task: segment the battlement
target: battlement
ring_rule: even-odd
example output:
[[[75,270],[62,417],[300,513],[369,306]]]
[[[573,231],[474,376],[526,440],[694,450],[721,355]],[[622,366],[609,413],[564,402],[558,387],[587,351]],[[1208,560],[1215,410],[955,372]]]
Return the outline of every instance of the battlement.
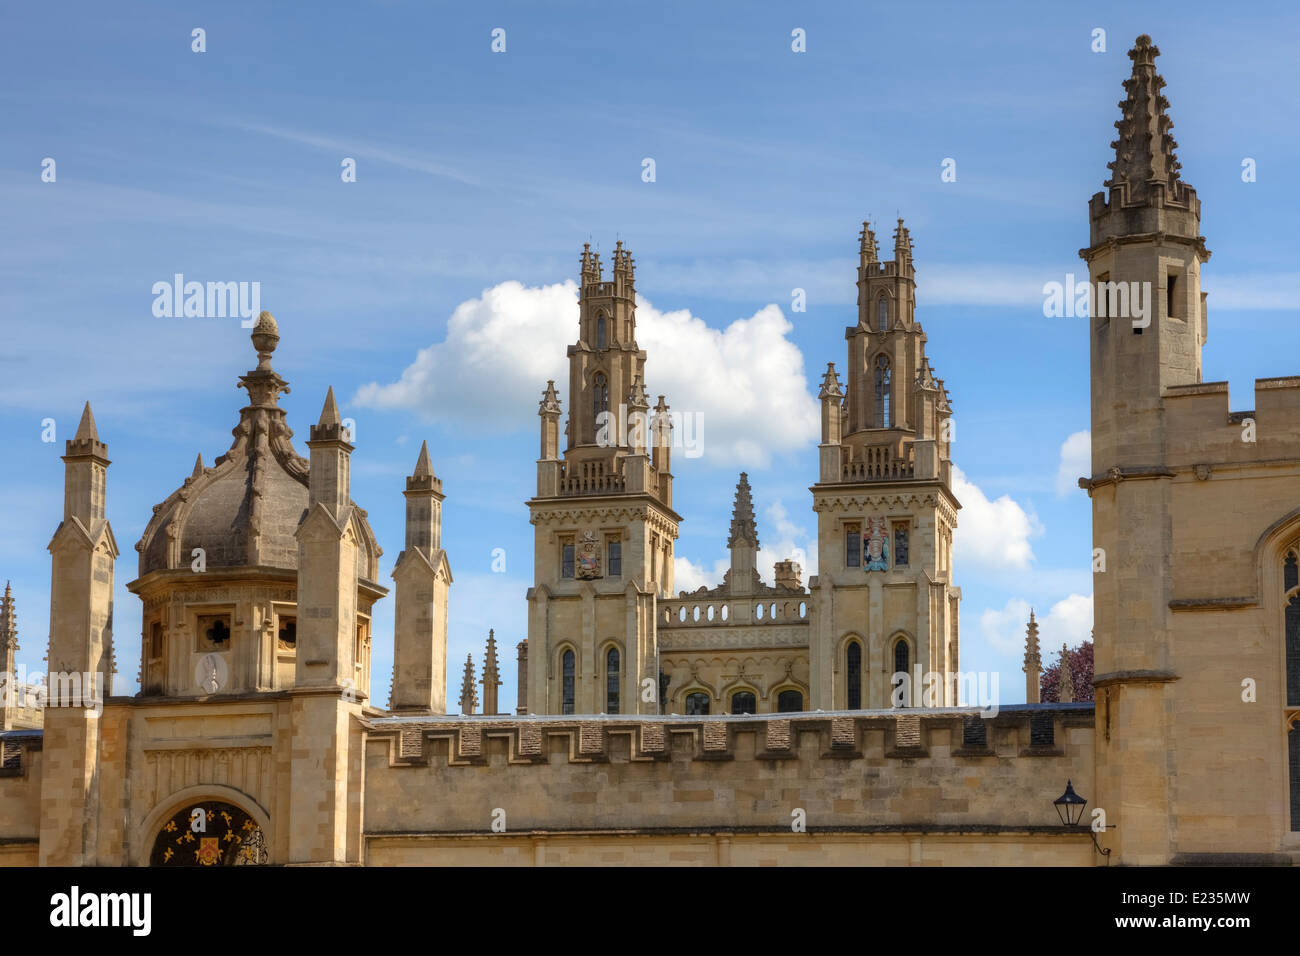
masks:
[[[366,830],[374,861],[426,862],[471,849],[448,841],[500,838],[501,853],[510,841],[578,831],[619,839],[682,840],[681,834],[703,833],[710,848],[721,834],[743,842],[759,831],[790,839],[792,820],[806,819],[808,833],[855,834],[852,852],[860,862],[875,853],[907,852],[907,843],[863,844],[895,831],[1001,834],[1023,854],[1072,852],[1050,841],[1065,834],[1052,805],[1070,780],[1087,797],[1093,792],[1093,705],[1017,705],[987,720],[971,708],[707,717],[368,718],[366,754]]]
[[[975,707],[825,712],[792,714],[689,716],[540,715],[519,717],[425,716],[370,717],[365,721],[371,740],[387,742],[390,766],[444,764],[450,767],[479,765],[495,755],[510,765],[628,761],[768,759],[945,759],[951,756],[978,758],[1065,757],[1069,727],[1093,727],[1093,703],[1016,705],[986,717]]]
[[[1228,382],[1211,382],[1167,387],[1163,393],[1167,434],[1167,466],[1190,467],[1200,465],[1247,465],[1258,462],[1276,462],[1300,458],[1300,375],[1255,380],[1255,407],[1249,411],[1231,411]]]

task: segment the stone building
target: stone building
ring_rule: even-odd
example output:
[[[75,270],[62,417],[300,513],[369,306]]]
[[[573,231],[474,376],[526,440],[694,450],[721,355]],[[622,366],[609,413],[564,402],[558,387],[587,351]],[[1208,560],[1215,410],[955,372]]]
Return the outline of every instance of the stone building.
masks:
[[[741,475],[727,541],[731,563],[721,586],[673,595],[673,548],[681,518],[672,508],[670,408],[662,395],[650,414],[645,355],[636,342],[633,259],[620,244],[608,282],[594,253],[583,252],[579,340],[569,348],[568,428],[553,381],[541,399],[537,494],[528,502],[536,543],[526,642],[519,643],[520,713],[499,714],[496,636],[490,633],[479,695],[473,659],[466,660],[457,715],[446,714],[451,563],[440,538],[444,495],[426,445],[405,485],[405,546],[394,567],[395,665],[388,708],[370,699],[371,618],[380,599],[379,545],[350,489],[351,437],[330,390],[300,458],[278,398],[289,387],[271,366],[279,329],[265,312],[251,334],[258,364],[239,381],[248,394],[229,450],[158,505],[138,545],[140,573],[127,587],[144,605],[137,696],[51,700],[39,729],[0,729],[0,863],[20,865],[507,864],[1032,864],[1297,862],[1300,845],[1300,378],[1258,380],[1252,411],[1232,411],[1226,384],[1201,382],[1201,352],[1208,334],[1199,200],[1180,176],[1153,45],[1144,35],[1134,49],[1107,191],[1092,197],[1087,260],[1099,307],[1091,319],[1092,473],[1081,480],[1093,503],[1096,702],[1037,703],[1042,665],[1037,621],[1030,617],[1024,662],[1028,702],[987,714],[958,704],[946,681],[937,700],[894,700],[890,676],[916,667],[946,677],[959,670],[959,600],[951,558],[959,505],[951,492],[950,398],[926,360],[908,232],[899,222],[891,262],[881,262],[869,225],[860,238],[858,323],[848,329],[844,378],[827,368],[813,508],[818,517],[818,574],[804,586],[794,561],[779,561],[771,584],[757,573],[759,537],[747,475]],[[112,601],[118,548],[108,519],[108,450],[88,406],[65,455],[65,509],[51,540],[50,675],[77,675],[64,691],[103,685],[117,668]],[[1104,814],[1104,829],[1061,825],[1052,802],[1070,788]],[[1155,290],[1147,317],[1124,312],[1119,282]],[[0,651],[11,665],[16,644],[14,601],[0,604]]]

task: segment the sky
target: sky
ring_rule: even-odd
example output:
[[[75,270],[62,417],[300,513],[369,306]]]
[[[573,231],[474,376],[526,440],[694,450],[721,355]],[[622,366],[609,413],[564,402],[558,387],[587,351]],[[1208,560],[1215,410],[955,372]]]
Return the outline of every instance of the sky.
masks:
[[[959,514],[954,573],[961,592],[962,671],[998,671],[1003,703],[1023,701],[1023,624],[1034,607],[1047,663],[1091,634],[1090,503],[1076,484],[1088,463],[1088,343],[1083,319],[1044,317],[1043,284],[1086,275],[1087,199],[1102,187],[1134,37],[1147,31],[1159,47],[1183,178],[1198,190],[1211,259],[1203,271],[1210,326],[1203,379],[1230,381],[1233,409],[1253,408],[1253,379],[1297,373],[1294,156],[1299,153],[1297,15],[1285,5],[1087,4],[1072,12],[1041,4],[697,3],[121,3],[8,4],[0,15],[0,576],[13,582],[23,665],[42,671],[49,619],[49,540],[62,514],[63,447],[88,399],[109,449],[108,512],[119,544],[114,625],[121,693],[136,691],[141,607],[124,585],[137,576],[135,544],[152,512],[189,474],[198,451],[209,464],[229,447],[244,395],[234,384],[256,361],[239,318],[156,316],[154,286],[182,273],[188,281],[255,282],[281,330],[274,365],[293,390],[282,398],[299,451],[331,385],[356,428],[351,489],[380,539],[382,584],[402,547],[403,481],[426,439],[445,492],[443,539],[452,567],[448,700],[454,703],[466,654],[480,662],[489,627],[502,647],[502,709],[514,707],[515,645],[526,633],[539,399],[547,378],[566,381],[565,346],[576,338],[578,256],[587,241],[605,256],[621,238],[637,259],[638,342],[647,352],[647,390],[704,421],[700,456],[674,455],[678,589],[720,583],[737,472],[750,474],[765,568],[792,554],[814,573],[817,388],[828,361],[845,367],[844,328],[855,323],[857,234],[870,217],[887,251],[898,215],[914,237],[918,309],[932,366],[953,397]],[[392,597],[375,606],[372,696],[385,704],[392,669]]]

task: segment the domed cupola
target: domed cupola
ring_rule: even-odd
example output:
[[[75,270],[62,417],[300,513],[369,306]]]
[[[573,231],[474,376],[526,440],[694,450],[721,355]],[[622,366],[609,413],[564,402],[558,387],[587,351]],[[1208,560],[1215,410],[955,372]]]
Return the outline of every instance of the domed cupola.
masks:
[[[215,460],[213,467],[204,467],[200,454],[192,473],[178,490],[154,508],[154,514],[138,544],[140,577],[159,570],[190,568],[200,548],[208,571],[227,568],[262,567],[297,571],[297,548],[295,532],[308,506],[308,461],[295,452],[285,410],[278,405],[279,394],[290,392],[288,383],[271,367],[271,356],[279,342],[278,327],[269,311],[261,313],[251,336],[259,364],[238,380],[249,396],[249,404],[241,410],[230,449]],[[367,533],[359,577],[373,582],[377,577],[377,559],[381,552],[364,516],[361,524]]]
[[[143,646],[140,676],[142,694],[193,696],[280,690],[294,685],[300,547],[297,532],[310,507],[309,461],[295,453],[285,411],[277,404],[280,394],[289,392],[288,383],[271,367],[271,357],[279,341],[278,327],[270,312],[261,313],[251,335],[259,362],[237,382],[249,394],[228,450],[205,468],[201,454],[183,485],[157,506],[138,544],[140,576],[126,586],[143,600]],[[358,648],[368,647],[370,605],[388,592],[376,582],[381,551],[364,512],[349,499],[356,557]],[[368,663],[356,677],[358,686],[368,686]],[[195,674],[204,667],[216,671],[201,678]]]

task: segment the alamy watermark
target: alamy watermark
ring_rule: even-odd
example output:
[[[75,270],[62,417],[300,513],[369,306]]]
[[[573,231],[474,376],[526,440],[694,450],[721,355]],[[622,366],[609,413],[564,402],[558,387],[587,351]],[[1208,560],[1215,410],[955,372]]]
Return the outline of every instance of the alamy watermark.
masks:
[[[956,671],[945,674],[931,671],[924,671],[918,663],[910,674],[904,671],[896,672],[891,676],[891,706],[897,708],[923,707],[930,708],[945,706],[945,699],[963,702],[952,706],[977,707],[982,718],[991,719],[999,713],[999,692],[1000,676],[998,671],[961,672]],[[949,687],[952,693],[944,693]]]
[[[1076,284],[1074,273],[1066,273],[1065,282],[1049,281],[1041,289],[1044,296],[1043,313],[1045,317],[1090,317],[1095,303],[1095,317],[1131,319],[1134,328],[1145,328],[1150,325],[1152,308],[1152,290],[1150,282],[1084,281]]]
[[[0,672],[0,706],[42,710],[50,707],[71,708],[82,708],[98,716],[102,713],[105,696],[105,675],[101,672],[51,672],[47,675],[35,671],[29,675],[20,663],[14,672]]]
[[[185,317],[210,318],[241,317],[241,327],[252,329],[261,310],[260,281],[201,282],[185,280],[183,274],[177,272],[171,281],[162,280],[153,284],[152,293],[155,297],[152,309],[154,316],[160,318],[176,318]]]
[[[653,416],[641,411],[629,412],[627,404],[620,404],[617,413],[606,410],[596,415],[596,444],[602,447],[618,447],[637,446],[649,449],[657,447],[683,449],[686,458],[697,458],[703,456],[703,413],[669,411]]]

